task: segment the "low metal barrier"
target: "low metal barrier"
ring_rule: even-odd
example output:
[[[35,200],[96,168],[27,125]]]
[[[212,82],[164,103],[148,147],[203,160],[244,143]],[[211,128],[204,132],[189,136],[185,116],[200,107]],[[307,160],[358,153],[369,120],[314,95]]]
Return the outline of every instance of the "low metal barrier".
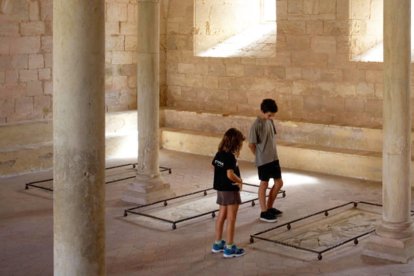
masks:
[[[154,206],[161,203],[165,206],[167,206],[169,201],[187,197],[194,195],[201,194],[206,197],[208,191],[214,191],[213,188],[206,189],[197,191],[186,194],[181,195],[158,201],[152,203],[130,208],[124,210],[124,216],[125,218],[128,214],[132,214],[146,217],[165,222],[172,224],[172,228],[174,231],[177,227],[177,224],[182,222],[201,217],[207,215],[211,214],[214,219],[215,213],[219,210],[216,204],[213,209],[191,216],[174,220],[172,219],[168,219],[164,217],[156,216],[145,212],[145,208],[150,206]],[[258,200],[258,196],[243,201],[243,193],[248,193],[252,195],[257,195],[257,192],[245,191],[241,191],[242,199],[242,204],[251,203],[251,206],[255,206],[255,201]],[[248,186],[255,187],[259,187],[258,185],[247,183],[243,183],[243,185]],[[282,194],[282,197],[286,197],[286,191],[280,190],[278,194]]]
[[[328,216],[330,211],[344,207],[352,204],[352,208],[357,208],[359,204],[373,206],[382,207],[382,205],[363,201],[354,201],[343,204],[317,212],[311,214],[297,219],[292,220],[283,224],[273,227],[267,229],[263,231],[250,235],[250,242],[253,243],[255,239],[270,242],[281,245],[300,250],[317,254],[318,261],[322,259],[322,254],[340,246],[353,241],[356,246],[359,241],[357,240],[375,231],[375,225],[369,230],[354,236],[350,238],[345,239],[326,248],[322,250],[317,250],[289,243],[280,240],[267,238],[260,236],[269,232],[286,226],[288,230],[291,230],[293,224],[300,221],[322,214]]]
[[[53,192],[53,189],[51,188],[40,185],[39,184],[48,182],[53,181],[53,178],[50,178],[46,179],[29,182],[25,184],[25,188],[26,190],[30,188],[36,188]],[[127,167],[131,166],[131,168],[136,168],[137,163],[127,163],[129,164],[125,164],[113,166],[105,168],[105,170],[110,170],[118,168]],[[133,176],[123,177],[111,180],[106,181],[105,184],[108,184],[117,182],[125,180],[132,179],[136,177],[134,174]],[[160,172],[168,171],[169,175],[170,174],[172,173],[172,169],[167,167],[160,166]]]

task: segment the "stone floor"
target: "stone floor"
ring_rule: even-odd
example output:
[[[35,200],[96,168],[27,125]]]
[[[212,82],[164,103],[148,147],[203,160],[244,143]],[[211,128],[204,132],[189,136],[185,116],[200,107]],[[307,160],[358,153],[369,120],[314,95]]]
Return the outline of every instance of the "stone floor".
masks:
[[[219,254],[209,253],[214,237],[214,218],[210,215],[179,223],[176,230],[169,223],[131,214],[124,218],[124,209],[134,207],[119,200],[126,188],[128,181],[106,184],[106,263],[108,275],[249,275],[414,275],[414,260],[406,264],[386,263],[360,257],[360,253],[368,238],[361,238],[357,246],[352,242],[323,254],[322,260],[318,260],[316,254],[287,247],[260,240],[250,243],[250,235],[324,209],[352,201],[365,201],[381,203],[381,187],[379,183],[375,183],[289,170],[283,170],[285,197],[277,198],[276,207],[284,211],[283,217],[273,224],[258,221],[259,206],[248,203],[241,206],[239,211],[236,232],[236,242],[246,250],[247,254],[241,258],[225,259]],[[52,192],[32,188],[25,191],[24,187],[26,182],[47,178],[51,176],[50,172],[44,172],[0,180],[0,275],[53,275]],[[212,180],[211,158],[207,157],[162,150],[160,158],[160,165],[172,168],[172,174],[163,171],[163,176],[177,195],[210,188]],[[296,230],[295,223],[290,231],[282,230],[280,236],[285,240],[300,237],[302,244],[311,245],[316,234],[321,241],[321,235],[328,236],[328,243],[348,230],[350,224],[342,219],[338,223],[328,220],[336,218],[334,213],[326,218],[322,215],[309,222],[303,221],[298,223],[300,231],[288,237],[284,237]],[[174,216],[192,215],[196,209],[214,208],[214,202],[203,203],[203,196],[195,195],[183,200],[185,207],[174,209],[174,204],[146,207],[146,212],[167,215],[175,212]],[[248,183],[257,183],[256,171],[252,163],[240,162],[243,180]],[[362,214],[346,215],[349,210],[336,212],[341,216],[364,222]],[[122,173],[120,177],[127,175],[131,169],[122,168],[107,173],[112,174]],[[369,215],[367,221],[375,221],[377,217]],[[119,160],[115,162],[125,162],[129,160]],[[279,234],[271,232],[277,238]]]

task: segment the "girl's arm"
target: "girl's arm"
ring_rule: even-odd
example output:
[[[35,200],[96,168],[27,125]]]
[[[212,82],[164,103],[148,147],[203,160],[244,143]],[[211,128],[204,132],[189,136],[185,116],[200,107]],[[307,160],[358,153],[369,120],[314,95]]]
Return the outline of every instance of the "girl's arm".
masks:
[[[236,175],[232,169],[228,169],[227,172],[227,176],[231,181],[235,183],[235,185],[239,186],[240,191],[242,188],[242,179]]]

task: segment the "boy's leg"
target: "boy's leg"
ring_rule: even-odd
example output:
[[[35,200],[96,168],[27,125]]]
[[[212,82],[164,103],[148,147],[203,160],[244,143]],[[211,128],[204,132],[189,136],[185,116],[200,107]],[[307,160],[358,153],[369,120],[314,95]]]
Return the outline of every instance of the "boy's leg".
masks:
[[[274,180],[274,184],[269,193],[267,204],[267,209],[273,208],[273,205],[277,197],[277,196],[283,185],[283,180],[280,178]]]
[[[259,187],[259,200],[261,211],[259,219],[263,221],[270,222],[276,222],[276,216],[269,212],[268,211],[266,200],[266,193],[268,185],[268,182],[264,181],[261,181],[261,183]]]
[[[228,205],[227,208],[227,226],[226,237],[227,243],[228,245],[232,245],[234,243],[234,239],[235,227],[238,209],[239,208],[239,204],[235,204],[231,205]]]
[[[266,193],[268,186],[268,181],[260,181],[260,187],[259,185],[258,195],[261,211],[262,212],[268,211],[267,210],[266,197]]]
[[[260,183],[258,191],[258,195],[260,206],[261,211],[260,216],[260,220],[268,222],[276,222],[276,216],[269,212],[268,212],[266,196],[269,180],[271,176],[270,170],[269,169],[269,165],[271,165],[271,163],[258,167],[258,174],[260,181]]]
[[[226,221],[228,211],[227,206],[219,205],[219,213],[216,221],[215,230],[215,240],[217,241],[222,240],[222,236],[224,224],[225,219]]]

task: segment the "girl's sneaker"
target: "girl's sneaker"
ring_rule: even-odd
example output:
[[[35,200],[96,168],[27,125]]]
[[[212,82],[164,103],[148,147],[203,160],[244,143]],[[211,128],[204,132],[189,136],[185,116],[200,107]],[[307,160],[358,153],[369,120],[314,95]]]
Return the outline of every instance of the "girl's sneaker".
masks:
[[[224,250],[223,256],[226,258],[239,257],[245,255],[245,253],[244,249],[240,248],[239,248],[235,245],[233,245],[229,248],[226,246]]]
[[[215,253],[223,252],[225,247],[225,241],[223,240],[221,240],[220,243],[214,243],[212,247],[212,252]]]

